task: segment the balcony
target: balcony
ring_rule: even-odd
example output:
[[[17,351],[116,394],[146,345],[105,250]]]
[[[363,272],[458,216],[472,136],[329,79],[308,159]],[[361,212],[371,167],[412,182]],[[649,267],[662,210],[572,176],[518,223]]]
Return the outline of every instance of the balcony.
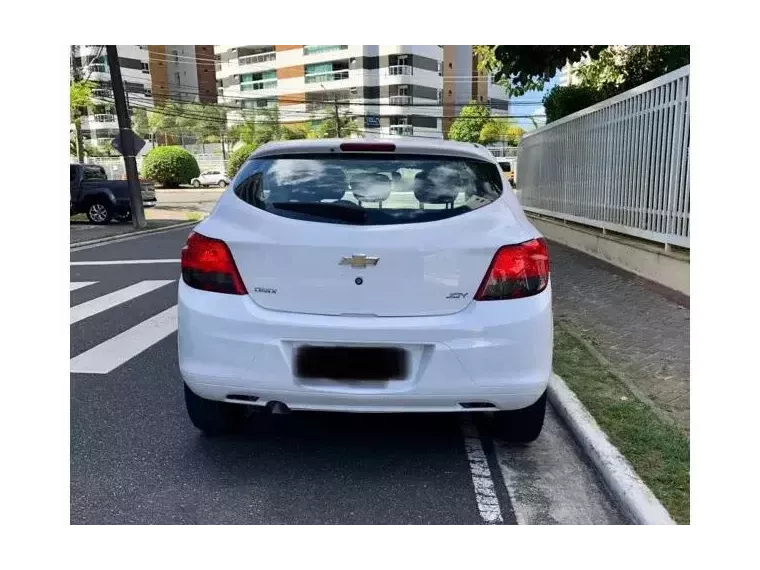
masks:
[[[408,65],[390,65],[387,70],[387,76],[409,76],[413,75],[413,70],[412,66]]]
[[[335,71],[331,72],[308,75],[305,76],[305,83],[318,83],[348,79],[349,75],[349,69],[345,69],[343,70]]]
[[[400,136],[413,136],[413,129],[412,125],[390,125],[390,134]]]
[[[107,123],[116,121],[116,116],[112,114],[96,114],[94,115],[90,115],[91,122],[100,123]]]
[[[268,79],[264,80],[259,80],[251,82],[245,83],[240,83],[240,91],[253,91],[265,89],[271,89],[277,87],[277,79]]]
[[[398,95],[394,96],[389,96],[389,105],[406,106],[412,104],[412,97],[407,95]]]
[[[108,73],[108,68],[106,64],[90,64],[84,68],[85,74],[96,73]]]
[[[303,47],[303,55],[311,55],[334,51],[343,50],[348,49],[348,45],[308,45]]]
[[[276,52],[267,52],[263,53],[240,57],[238,59],[238,63],[240,66],[267,62],[276,60]]]

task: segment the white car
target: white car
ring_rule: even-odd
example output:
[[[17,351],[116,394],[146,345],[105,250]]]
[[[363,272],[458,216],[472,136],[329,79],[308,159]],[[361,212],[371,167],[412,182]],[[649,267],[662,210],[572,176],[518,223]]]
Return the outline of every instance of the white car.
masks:
[[[182,278],[178,290],[178,360],[185,387],[186,407],[193,425],[211,436],[233,431],[249,407],[272,411],[309,410],[348,412],[483,412],[491,414],[497,434],[511,441],[529,442],[537,438],[542,428],[552,361],[552,307],[547,243],[525,216],[493,156],[481,145],[411,138],[391,141],[305,140],[270,143],[254,151],[220,199],[213,213],[195,227],[181,253]]]
[[[211,170],[200,173],[199,177],[191,179],[191,185],[196,188],[202,186],[217,186],[223,188],[230,184],[230,178],[223,174],[221,171]]]

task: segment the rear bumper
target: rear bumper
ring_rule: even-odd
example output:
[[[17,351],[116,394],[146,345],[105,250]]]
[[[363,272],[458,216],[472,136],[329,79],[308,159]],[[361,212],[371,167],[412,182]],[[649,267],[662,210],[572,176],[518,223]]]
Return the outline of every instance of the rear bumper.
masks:
[[[178,308],[178,350],[180,371],[185,382],[198,395],[207,399],[237,401],[230,394],[259,398],[252,405],[264,405],[273,401],[282,402],[292,409],[362,412],[417,412],[466,411],[462,403],[482,402],[504,410],[523,408],[535,402],[546,389],[551,371],[552,333],[551,288],[534,297],[509,301],[473,302],[464,310],[453,315],[422,317],[341,317],[287,313],[261,309],[249,297],[210,293],[190,288],[180,280]],[[300,379],[294,376],[291,364],[297,347],[302,344],[393,346],[405,348],[410,356],[410,370],[406,379],[375,383]]]

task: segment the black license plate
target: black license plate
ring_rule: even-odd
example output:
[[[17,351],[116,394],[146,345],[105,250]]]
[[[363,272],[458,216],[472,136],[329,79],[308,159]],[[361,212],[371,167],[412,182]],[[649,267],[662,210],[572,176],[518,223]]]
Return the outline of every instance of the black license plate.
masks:
[[[385,347],[338,347],[302,346],[297,350],[295,358],[295,375],[301,378],[341,380],[398,380],[406,378],[408,371],[408,358],[407,353],[404,349]]]

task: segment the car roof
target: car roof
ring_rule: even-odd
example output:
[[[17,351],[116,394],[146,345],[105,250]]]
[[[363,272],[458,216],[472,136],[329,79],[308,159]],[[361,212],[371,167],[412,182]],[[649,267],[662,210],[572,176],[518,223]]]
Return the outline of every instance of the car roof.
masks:
[[[250,158],[259,158],[267,156],[283,154],[299,154],[304,153],[324,154],[341,153],[340,146],[344,142],[375,144],[383,143],[395,145],[395,154],[420,154],[461,157],[496,162],[493,156],[483,145],[440,139],[426,139],[409,137],[396,139],[390,138],[354,138],[332,139],[303,139],[272,142],[264,144],[251,154]]]

